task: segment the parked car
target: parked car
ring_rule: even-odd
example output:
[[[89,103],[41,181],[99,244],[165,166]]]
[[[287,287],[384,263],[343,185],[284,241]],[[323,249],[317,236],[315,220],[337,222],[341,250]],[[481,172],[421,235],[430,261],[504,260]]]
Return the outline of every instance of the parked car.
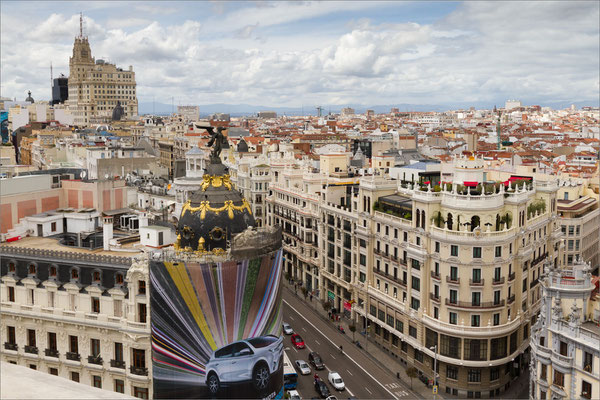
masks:
[[[234,383],[247,381],[252,383],[255,389],[260,392],[268,387],[272,375],[278,371],[283,359],[283,338],[271,335],[246,339],[234,342],[218,349],[213,352],[206,366],[206,384],[211,394],[216,395],[221,387]]]
[[[337,400],[337,397],[332,395],[328,396],[325,400]]]
[[[294,333],[293,329],[292,328],[289,324],[284,322],[282,325],[283,329],[283,333],[287,335],[290,335]]]
[[[291,337],[292,344],[298,349],[302,349],[305,348],[305,344],[303,340],[299,334],[293,334]]]
[[[330,371],[328,375],[328,380],[333,387],[337,390],[341,391],[345,389],[345,385],[343,380],[339,374],[340,373],[338,373],[334,371]]]
[[[321,397],[321,398],[325,399],[330,396],[330,394],[329,390],[326,385],[323,381],[319,379],[320,380],[315,380],[315,381],[314,385],[317,392]]]
[[[288,393],[289,397],[290,400],[301,400],[301,398],[298,392],[299,391],[294,390],[290,390],[286,393]]]
[[[295,362],[296,366],[302,375],[307,375],[311,373],[311,369],[309,365],[303,360],[296,360]]]
[[[310,354],[309,352],[308,360],[310,364],[312,364],[315,369],[320,370],[324,369],[324,365],[322,360],[319,354],[315,352],[311,352]]]

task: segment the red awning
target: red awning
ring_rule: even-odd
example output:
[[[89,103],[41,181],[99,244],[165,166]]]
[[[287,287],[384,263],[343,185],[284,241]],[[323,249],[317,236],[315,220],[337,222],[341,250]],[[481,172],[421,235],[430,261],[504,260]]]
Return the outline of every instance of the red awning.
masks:
[[[425,184],[430,184],[431,182],[430,181],[426,181],[426,182],[423,183]]]
[[[478,182],[474,181],[464,181],[463,184],[464,186],[471,187],[476,187],[478,184]]]

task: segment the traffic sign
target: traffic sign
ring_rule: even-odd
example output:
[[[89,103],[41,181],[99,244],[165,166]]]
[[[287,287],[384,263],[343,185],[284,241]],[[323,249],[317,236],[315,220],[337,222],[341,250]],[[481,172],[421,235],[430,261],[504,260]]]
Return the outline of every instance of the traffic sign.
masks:
[[[437,394],[438,392],[438,386],[436,385],[434,385],[432,390],[433,394]]]

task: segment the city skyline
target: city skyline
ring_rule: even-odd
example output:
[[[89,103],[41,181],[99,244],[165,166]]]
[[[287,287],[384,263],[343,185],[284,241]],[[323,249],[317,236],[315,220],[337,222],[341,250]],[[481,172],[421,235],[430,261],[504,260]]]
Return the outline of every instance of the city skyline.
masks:
[[[68,74],[68,59],[79,28],[79,11],[83,11],[85,31],[96,59],[104,58],[122,67],[133,65],[136,70],[140,103],[156,102],[182,104],[243,104],[310,108],[314,105],[342,105],[421,104],[460,108],[470,104],[490,107],[511,98],[519,98],[525,104],[576,104],[598,105],[599,77],[599,7],[595,2],[468,2],[464,3],[364,2],[251,3],[220,2],[132,3],[121,2],[63,3],[9,2],[2,10],[2,95],[23,100],[28,89],[39,99],[50,99],[50,62],[56,78],[60,73]]]

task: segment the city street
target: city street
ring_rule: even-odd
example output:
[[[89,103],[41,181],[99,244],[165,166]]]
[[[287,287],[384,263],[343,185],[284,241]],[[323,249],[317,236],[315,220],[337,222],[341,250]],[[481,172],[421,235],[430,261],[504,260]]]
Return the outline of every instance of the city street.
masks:
[[[339,373],[345,382],[346,388],[342,393],[338,392],[327,382],[330,393],[340,399],[348,398],[371,399],[390,399],[415,398],[419,397],[394,375],[374,362],[352,343],[352,335],[349,331],[345,334],[338,332],[333,325],[323,320],[314,309],[299,299],[288,290],[283,290],[284,306],[284,321],[290,324],[296,333],[300,334],[305,342],[307,348],[298,350],[291,343],[290,336],[286,336],[284,342],[289,357],[293,364],[296,359],[302,359],[308,362],[308,354],[312,351],[316,351],[322,358],[326,368],[317,372],[322,381],[327,381],[328,371],[335,371]],[[298,391],[303,398],[319,397],[314,388],[314,369],[311,375],[299,376],[298,381]],[[340,353],[339,345],[343,345],[343,354]]]

